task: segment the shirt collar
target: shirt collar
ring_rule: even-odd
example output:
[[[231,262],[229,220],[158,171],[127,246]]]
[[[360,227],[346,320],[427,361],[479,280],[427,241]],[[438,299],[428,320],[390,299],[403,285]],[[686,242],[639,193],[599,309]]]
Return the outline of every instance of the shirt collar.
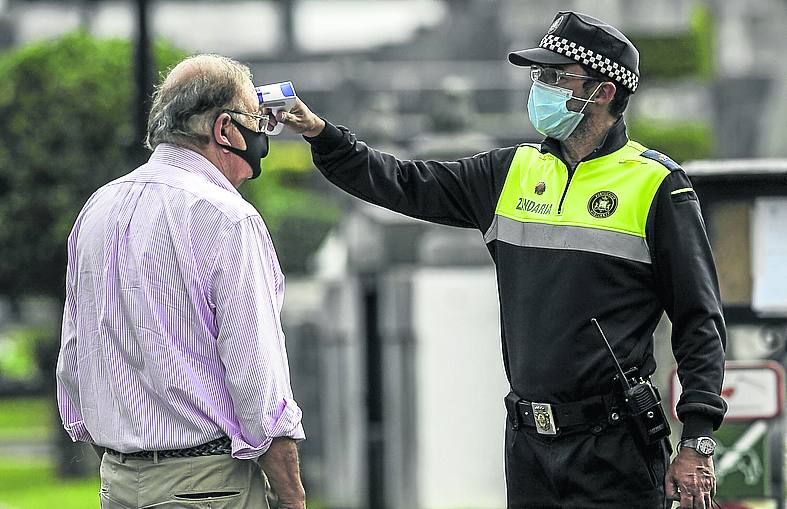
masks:
[[[239,195],[238,191],[229,181],[226,177],[215,165],[202,155],[191,149],[176,145],[167,143],[157,145],[148,162],[163,164],[176,167],[183,170],[199,175],[215,185]]]
[[[628,141],[626,125],[622,115],[608,131],[600,145],[582,160],[585,161],[610,154],[618,150],[625,145]],[[541,144],[541,153],[550,153],[556,156],[562,160],[562,153],[559,140],[547,137]]]

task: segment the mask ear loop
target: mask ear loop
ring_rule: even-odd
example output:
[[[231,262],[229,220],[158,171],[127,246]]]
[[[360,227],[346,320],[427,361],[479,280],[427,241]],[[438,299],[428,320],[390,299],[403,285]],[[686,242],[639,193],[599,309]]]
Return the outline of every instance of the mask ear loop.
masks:
[[[584,104],[580,111],[577,113],[583,113],[585,108],[586,108],[589,103],[594,103],[593,97],[605,82],[600,82],[596,88],[590,95],[587,99],[573,97],[574,99],[579,100],[584,102]]]

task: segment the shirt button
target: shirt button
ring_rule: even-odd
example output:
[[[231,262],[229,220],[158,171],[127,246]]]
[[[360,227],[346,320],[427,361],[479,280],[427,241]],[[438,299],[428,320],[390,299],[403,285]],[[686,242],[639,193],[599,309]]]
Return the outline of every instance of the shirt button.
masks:
[[[591,428],[592,433],[596,434],[601,432],[602,430],[602,426],[600,425],[596,425]]]

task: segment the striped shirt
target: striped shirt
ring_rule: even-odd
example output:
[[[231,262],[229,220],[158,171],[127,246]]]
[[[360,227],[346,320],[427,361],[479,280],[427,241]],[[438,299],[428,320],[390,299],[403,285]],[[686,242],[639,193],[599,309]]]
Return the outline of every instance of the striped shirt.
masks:
[[[274,437],[304,438],[300,409],[293,399],[280,316],[285,284],[271,240],[262,218],[213,164],[196,152],[165,143],[157,147],[147,164],[100,188],[85,204],[68,239],[68,261],[61,347],[57,368],[58,404],[64,427],[74,441],[85,441],[124,452],[189,448],[226,435],[231,439],[233,456],[245,460],[263,455]]]

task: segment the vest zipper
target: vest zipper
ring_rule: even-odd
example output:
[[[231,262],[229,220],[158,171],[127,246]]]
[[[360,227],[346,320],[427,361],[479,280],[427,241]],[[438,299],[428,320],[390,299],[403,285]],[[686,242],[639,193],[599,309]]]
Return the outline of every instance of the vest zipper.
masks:
[[[562,210],[563,204],[572,179],[577,170],[578,164],[571,170],[573,171],[568,171],[568,166],[566,167],[568,172],[568,177],[567,182],[564,188],[558,207],[557,211],[557,215],[562,215]]]

